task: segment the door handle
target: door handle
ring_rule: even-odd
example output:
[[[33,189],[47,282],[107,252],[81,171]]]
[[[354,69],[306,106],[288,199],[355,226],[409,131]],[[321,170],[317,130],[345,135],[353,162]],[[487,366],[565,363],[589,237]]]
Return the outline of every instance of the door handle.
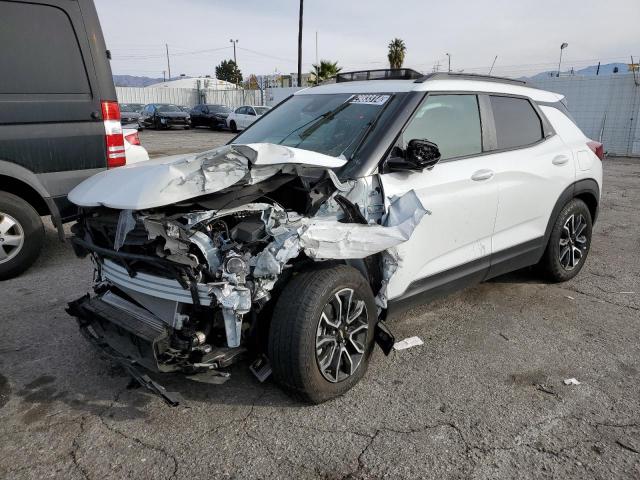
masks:
[[[474,181],[482,181],[490,179],[494,176],[494,172],[492,170],[486,169],[482,169],[477,171],[470,177]]]
[[[557,155],[557,156],[553,158],[552,163],[557,166],[561,166],[566,164],[569,162],[569,158],[565,155]]]

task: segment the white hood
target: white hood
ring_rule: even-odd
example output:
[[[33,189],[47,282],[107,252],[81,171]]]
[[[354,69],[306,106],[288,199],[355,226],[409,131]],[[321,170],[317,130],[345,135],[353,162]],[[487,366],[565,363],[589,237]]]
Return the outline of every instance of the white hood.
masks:
[[[81,183],[69,193],[69,200],[79,206],[87,207],[104,206],[117,209],[143,210],[172,204],[219,191],[238,183],[248,185],[260,182],[280,172],[295,173],[297,165],[303,165],[330,168],[342,168],[346,160],[306,150],[265,143],[241,145],[227,145],[203,153],[159,158],[98,173]]]

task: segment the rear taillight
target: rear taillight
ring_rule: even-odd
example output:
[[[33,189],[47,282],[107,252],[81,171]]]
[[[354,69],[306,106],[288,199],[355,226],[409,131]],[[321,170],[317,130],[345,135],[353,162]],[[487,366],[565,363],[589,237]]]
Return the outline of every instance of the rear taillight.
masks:
[[[101,101],[102,113],[104,122],[107,160],[107,169],[126,165],[126,158],[119,106],[117,102],[109,101]]]
[[[137,131],[135,132],[125,136],[125,138],[127,142],[133,145],[141,145],[138,133]]]
[[[602,143],[595,141],[592,140],[587,142],[587,145],[592,151],[601,161],[604,160],[604,148]]]

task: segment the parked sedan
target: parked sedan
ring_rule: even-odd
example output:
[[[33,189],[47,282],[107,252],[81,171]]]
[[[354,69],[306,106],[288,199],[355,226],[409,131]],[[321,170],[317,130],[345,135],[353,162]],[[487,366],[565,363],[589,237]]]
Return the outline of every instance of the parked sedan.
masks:
[[[140,111],[143,107],[137,108],[137,104],[120,104],[121,120],[122,125],[133,125],[137,124],[140,116]]]
[[[140,129],[148,128],[163,129],[175,126],[183,127],[185,129],[189,129],[191,124],[189,113],[182,111],[178,106],[170,104],[148,104],[143,109],[138,120],[138,125]]]
[[[190,113],[192,125],[194,127],[201,126],[205,126],[210,128],[219,130],[227,126],[226,122],[227,118],[232,111],[229,107],[222,105],[201,104],[195,106]]]
[[[229,114],[226,120],[227,125],[234,133],[240,130],[242,130],[248,127],[260,117],[265,114],[270,110],[270,107],[264,106],[250,106],[242,106],[238,108],[233,112]]]

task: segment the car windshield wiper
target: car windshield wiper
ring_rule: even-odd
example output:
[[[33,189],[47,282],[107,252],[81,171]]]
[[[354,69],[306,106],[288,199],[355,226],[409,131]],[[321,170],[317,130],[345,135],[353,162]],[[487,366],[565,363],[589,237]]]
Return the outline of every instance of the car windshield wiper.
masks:
[[[326,119],[332,118],[338,113],[344,109],[349,103],[349,99],[334,109],[317,116],[308,121],[296,128],[286,135],[283,139],[278,142],[279,145],[283,144],[286,140],[297,132],[306,127],[310,125],[312,126],[310,127],[299,135],[301,139],[305,139],[319,127],[315,127],[315,122],[323,124]],[[314,130],[308,133],[307,133],[312,127]]]
[[[341,152],[339,156],[342,155],[359,139],[359,141],[356,147],[353,151],[350,156],[352,156],[359,149],[366,139],[367,137],[377,124],[379,120],[388,106],[392,102],[387,101],[381,110],[365,127],[362,132],[353,139],[345,149]]]
[[[351,105],[348,100],[337,108],[322,115],[316,122],[311,125],[299,135],[302,140],[307,138],[322,126],[335,118],[336,115]]]

